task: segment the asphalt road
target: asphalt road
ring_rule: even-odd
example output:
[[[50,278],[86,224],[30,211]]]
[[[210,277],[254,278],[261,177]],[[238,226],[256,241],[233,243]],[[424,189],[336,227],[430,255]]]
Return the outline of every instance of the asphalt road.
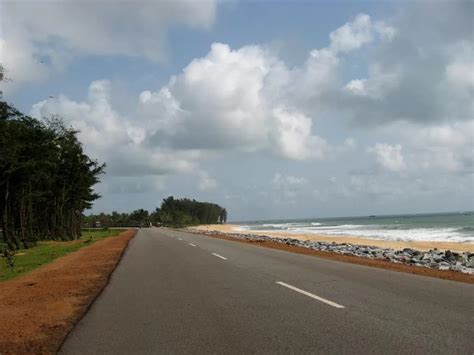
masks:
[[[141,230],[133,240],[103,293],[68,337],[61,351],[65,354],[136,354],[167,353],[222,354],[265,353],[321,353],[348,354],[427,353],[474,354],[474,285],[466,284],[356,265],[170,230],[154,228]]]

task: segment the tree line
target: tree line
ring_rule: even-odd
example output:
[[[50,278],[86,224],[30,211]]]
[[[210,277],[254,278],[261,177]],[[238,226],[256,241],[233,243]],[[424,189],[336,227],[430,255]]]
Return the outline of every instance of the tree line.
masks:
[[[93,187],[99,180],[99,175],[104,172],[105,164],[100,164],[86,155],[77,137],[77,131],[64,125],[61,119],[57,117],[43,122],[25,115],[3,100],[0,95],[0,216],[3,242],[12,250],[33,245],[39,240],[70,240],[80,237],[83,213],[100,196],[93,191]],[[0,81],[3,77],[3,72],[0,67]]]
[[[227,219],[227,213],[226,209],[216,204],[207,202],[202,202],[185,198],[180,199],[176,199],[172,196],[164,199],[160,206],[150,213],[144,209],[138,209],[130,213],[123,213],[113,212],[109,214],[104,213],[86,216],[84,218],[84,226],[91,227],[97,226],[104,227],[117,227],[138,226],[161,225],[171,227],[183,227],[202,224],[226,223]]]

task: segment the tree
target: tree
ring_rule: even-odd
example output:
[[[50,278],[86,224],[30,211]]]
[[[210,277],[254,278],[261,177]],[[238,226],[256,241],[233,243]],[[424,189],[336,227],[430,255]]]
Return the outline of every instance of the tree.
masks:
[[[175,199],[172,195],[163,200],[162,204],[151,213],[146,210],[141,208],[136,210],[129,214],[125,213],[120,214],[113,211],[111,215],[104,214],[84,216],[85,225],[92,227],[97,220],[104,226],[110,226],[121,227],[146,225],[150,223],[155,224],[160,224],[171,227],[183,227],[192,225],[222,223],[225,223],[227,219],[227,213],[226,209],[214,203],[202,202],[185,198],[181,199]]]
[[[227,219],[227,213],[224,208],[216,204],[205,202],[201,202],[184,198],[182,199],[176,199],[172,196],[169,197],[164,199],[159,209],[157,208],[156,212],[161,223],[168,226],[181,227],[192,225],[205,224],[212,224],[222,222]]]
[[[89,158],[83,151],[82,146],[77,138],[77,131],[65,126],[58,116],[44,122],[24,115],[6,102],[0,101],[0,212],[3,241],[12,249],[27,247],[42,239],[69,240],[80,236],[81,220],[85,209],[91,207],[93,201],[100,197],[93,191],[93,187],[99,180],[99,176],[103,173],[105,165]]]
[[[220,213],[219,218],[220,223],[226,223],[227,219],[227,212],[225,208],[223,208]]]
[[[137,209],[139,210],[136,210],[131,213],[129,218],[131,222],[138,225],[142,225],[148,223],[149,223],[149,214],[147,210],[141,209]]]

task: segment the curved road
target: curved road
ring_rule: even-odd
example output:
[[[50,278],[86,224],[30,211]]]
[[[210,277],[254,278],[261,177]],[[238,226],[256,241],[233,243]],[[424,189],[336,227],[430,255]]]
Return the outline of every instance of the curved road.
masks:
[[[339,262],[160,228],[141,229],[133,240],[113,275],[109,284],[90,310],[69,335],[60,352],[66,354],[140,354],[163,353],[224,354],[262,353],[319,353],[350,354],[427,353],[474,354],[474,285],[442,280]]]

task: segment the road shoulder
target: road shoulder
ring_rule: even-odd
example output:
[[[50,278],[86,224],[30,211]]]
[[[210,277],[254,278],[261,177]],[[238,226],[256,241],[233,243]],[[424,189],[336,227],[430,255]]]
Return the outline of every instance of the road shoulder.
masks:
[[[129,242],[135,234],[135,230],[128,230],[117,236],[107,238],[58,259],[27,274],[0,284],[0,354],[21,353],[33,353],[40,354],[57,352],[64,339],[76,323],[87,311],[89,307],[107,284],[111,274],[120,260]]]

